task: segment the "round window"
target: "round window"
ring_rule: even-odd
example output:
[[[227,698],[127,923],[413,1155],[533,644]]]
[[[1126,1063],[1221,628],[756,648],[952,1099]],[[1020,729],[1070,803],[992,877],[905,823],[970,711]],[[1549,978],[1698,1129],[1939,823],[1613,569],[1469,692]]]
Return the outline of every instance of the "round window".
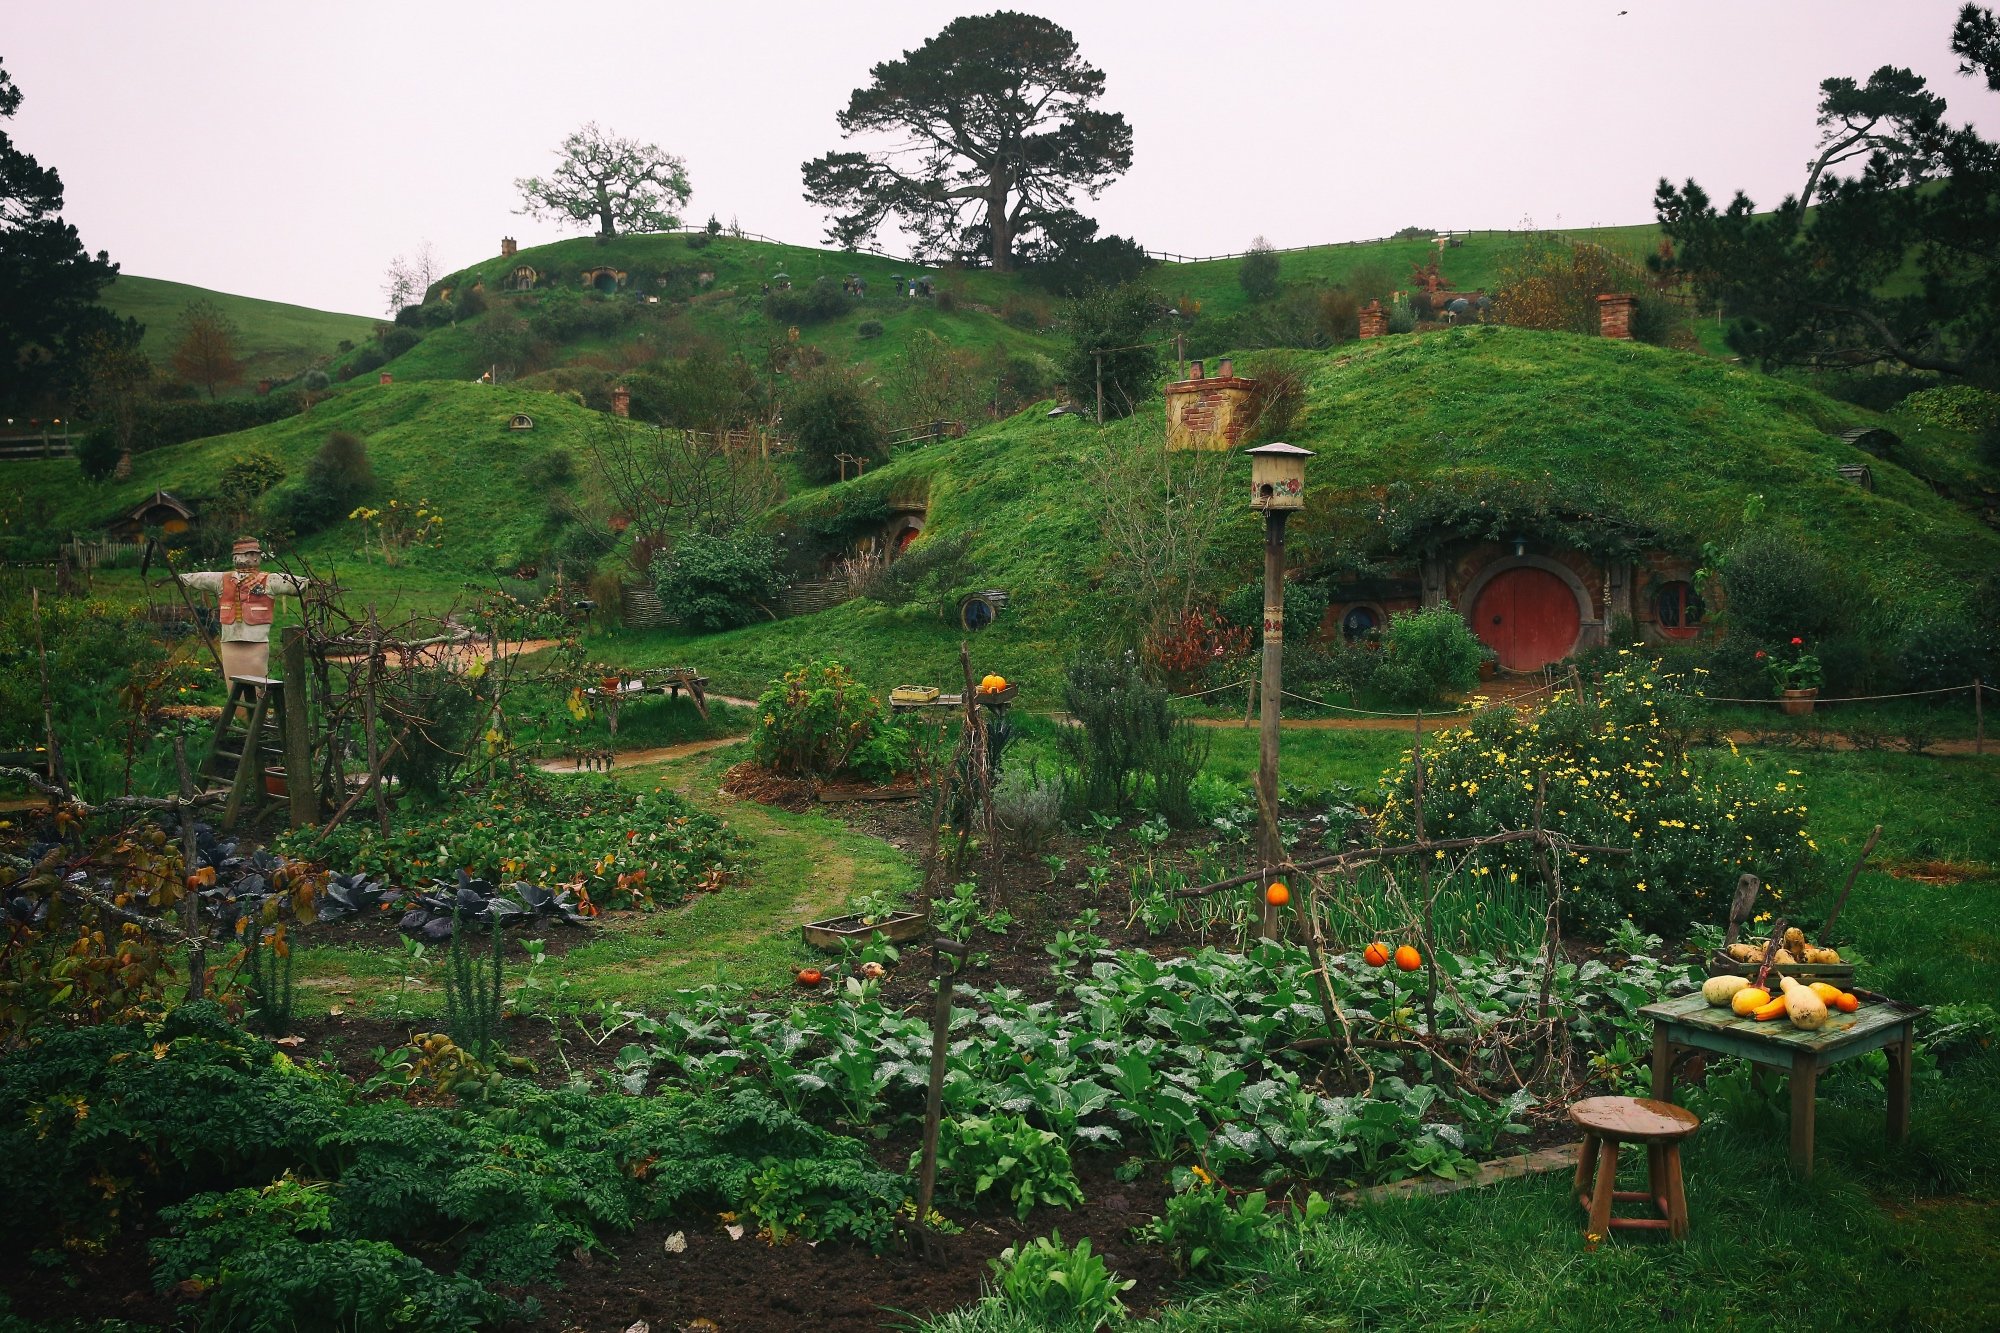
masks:
[[[1351,641],[1366,638],[1374,634],[1379,626],[1378,617],[1372,608],[1364,606],[1357,606],[1350,609],[1344,616],[1341,623],[1343,640]]]
[[[1679,638],[1692,638],[1698,634],[1705,608],[1698,593],[1688,581],[1675,580],[1663,583],[1656,587],[1654,599],[1658,623],[1669,636]]]

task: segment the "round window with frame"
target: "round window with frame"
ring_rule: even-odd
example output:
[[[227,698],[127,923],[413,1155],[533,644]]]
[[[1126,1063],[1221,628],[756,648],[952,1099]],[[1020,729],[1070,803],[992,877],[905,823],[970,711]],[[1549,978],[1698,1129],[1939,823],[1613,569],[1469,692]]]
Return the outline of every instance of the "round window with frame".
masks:
[[[1341,618],[1341,635],[1344,642],[1352,643],[1369,640],[1377,634],[1380,628],[1380,617],[1373,607],[1358,605],[1349,609]]]

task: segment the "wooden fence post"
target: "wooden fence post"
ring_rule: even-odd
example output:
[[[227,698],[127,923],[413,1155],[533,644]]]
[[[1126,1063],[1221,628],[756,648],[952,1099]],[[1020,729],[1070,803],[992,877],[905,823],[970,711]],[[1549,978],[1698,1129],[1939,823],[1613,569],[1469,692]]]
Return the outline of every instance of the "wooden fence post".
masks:
[[[284,676],[285,702],[283,741],[291,827],[298,828],[316,823],[318,816],[317,779],[311,753],[309,701],[310,695],[304,628],[300,626],[288,626],[281,633],[281,651]]]
[[[1983,695],[1983,682],[1975,676],[1972,686],[1975,709],[1975,754],[1983,756],[1984,750]]]

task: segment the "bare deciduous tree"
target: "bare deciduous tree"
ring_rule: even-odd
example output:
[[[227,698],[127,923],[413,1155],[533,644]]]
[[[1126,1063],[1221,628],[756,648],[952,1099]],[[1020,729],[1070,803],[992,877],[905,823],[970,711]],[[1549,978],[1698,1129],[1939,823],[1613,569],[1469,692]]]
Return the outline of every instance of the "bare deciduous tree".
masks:
[[[215,399],[218,388],[231,386],[243,380],[244,368],[237,354],[238,330],[214,302],[204,299],[190,303],[182,312],[177,339],[171,354],[171,363],[176,373],[206,389],[210,398]]]
[[[1114,603],[1128,608],[1141,629],[1153,632],[1188,611],[1214,560],[1217,536],[1235,510],[1219,501],[1235,454],[1228,450],[1168,452],[1163,434],[1136,448],[1122,442],[1102,448],[1090,463],[1109,555],[1106,583],[1119,594]]]
[[[730,446],[725,435],[660,427],[605,423],[590,436],[587,444],[596,481],[632,533],[635,559],[647,568],[654,553],[670,549],[681,535],[697,532],[720,536],[738,529],[784,498],[784,485],[770,465],[751,448]]]
[[[393,258],[385,272],[382,291],[391,317],[407,306],[422,303],[430,287],[440,275],[440,266],[431,242],[426,238],[409,257],[399,253]]]

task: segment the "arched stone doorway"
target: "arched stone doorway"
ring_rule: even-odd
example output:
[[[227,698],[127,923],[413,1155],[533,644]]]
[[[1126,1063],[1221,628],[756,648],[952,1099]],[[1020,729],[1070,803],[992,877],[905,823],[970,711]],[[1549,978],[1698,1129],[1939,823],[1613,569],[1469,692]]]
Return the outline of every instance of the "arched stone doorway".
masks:
[[[1469,585],[1465,594],[1466,617],[1476,636],[1496,653],[1501,670],[1518,672],[1537,671],[1570,655],[1577,647],[1585,624],[1595,622],[1588,592],[1572,571],[1558,562],[1533,555],[1494,563]]]

